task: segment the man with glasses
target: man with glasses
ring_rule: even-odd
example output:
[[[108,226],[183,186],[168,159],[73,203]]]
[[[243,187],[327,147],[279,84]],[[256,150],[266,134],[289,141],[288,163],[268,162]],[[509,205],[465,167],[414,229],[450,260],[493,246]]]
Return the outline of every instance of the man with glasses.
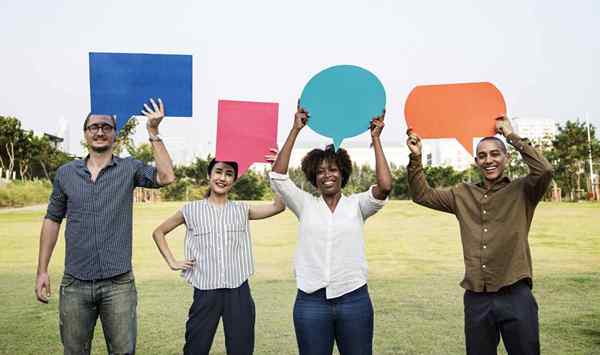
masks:
[[[90,354],[96,320],[100,316],[109,354],[134,354],[137,330],[136,312],[137,296],[131,264],[132,250],[132,220],[133,192],[136,187],[158,188],[169,184],[175,180],[171,159],[158,133],[158,127],[164,116],[164,107],[160,98],[157,103],[152,98],[142,111],[147,118],[147,128],[150,138],[156,167],[149,166],[139,160],[114,156],[112,152],[117,134],[114,116],[90,114],[85,120],[83,128],[89,154],[85,159],[75,160],[60,167],[53,182],[53,188],[41,232],[35,294],[40,302],[47,303],[51,292],[48,265],[57,240],[61,221],[66,215],[67,219],[65,234],[65,271],[60,287],[59,307],[60,334],[65,354]]]

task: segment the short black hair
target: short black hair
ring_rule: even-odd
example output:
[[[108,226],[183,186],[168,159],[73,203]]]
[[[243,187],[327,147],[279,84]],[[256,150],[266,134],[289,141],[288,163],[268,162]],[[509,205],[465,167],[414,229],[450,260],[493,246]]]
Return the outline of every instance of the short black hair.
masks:
[[[312,150],[303,157],[301,164],[301,168],[307,180],[315,187],[317,186],[316,179],[317,171],[324,160],[330,163],[335,163],[340,170],[342,179],[342,189],[347,184],[352,172],[352,163],[349,155],[345,149],[339,148],[336,152],[333,145],[328,145],[324,150],[317,148]]]
[[[84,121],[83,128],[84,132],[87,128],[87,125],[90,118],[94,115],[99,115],[101,114],[95,114],[90,112],[86,117]],[[107,116],[111,117],[113,125],[113,128],[116,129],[116,119],[115,115],[101,115],[102,116]]]
[[[496,142],[499,146],[501,150],[504,154],[507,154],[507,148],[505,144],[502,140],[495,136],[489,136],[482,138],[478,143],[476,149],[476,153],[478,149],[480,144],[485,141],[492,141]]]
[[[223,163],[232,167],[234,171],[234,181],[236,181],[238,177],[238,166],[237,162],[233,161],[220,161],[215,159],[217,158],[213,158],[209,163],[207,170],[207,174],[210,176],[212,171],[214,167],[217,163]]]

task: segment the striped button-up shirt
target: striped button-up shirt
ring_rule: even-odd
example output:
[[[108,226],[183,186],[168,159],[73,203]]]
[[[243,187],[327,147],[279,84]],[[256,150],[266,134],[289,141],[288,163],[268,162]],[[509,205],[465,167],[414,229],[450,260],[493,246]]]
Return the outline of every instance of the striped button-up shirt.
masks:
[[[160,187],[156,181],[156,169],[132,158],[113,157],[111,162],[99,172],[95,182],[91,180],[91,174],[86,165],[86,160],[76,160],[59,167],[53,183],[53,188],[45,218],[60,223],[65,216],[67,217],[65,236],[66,244],[65,273],[82,280],[95,280],[109,278],[131,270],[132,242],[132,217],[133,193],[135,186],[154,188]]]
[[[254,266],[248,221],[249,205],[239,202],[229,201],[223,206],[215,206],[205,199],[185,204],[182,211],[187,229],[185,240],[185,259],[195,259],[195,264],[193,268],[182,273],[183,278],[194,287],[198,289],[206,290],[224,288],[237,288],[253,274]]]

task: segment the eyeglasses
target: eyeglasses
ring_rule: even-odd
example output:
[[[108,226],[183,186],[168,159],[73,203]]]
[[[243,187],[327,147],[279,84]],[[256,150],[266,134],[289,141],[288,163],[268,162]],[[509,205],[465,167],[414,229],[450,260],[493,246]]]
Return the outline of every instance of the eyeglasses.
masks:
[[[90,133],[95,134],[101,129],[104,134],[111,133],[114,129],[113,125],[108,124],[91,124],[86,128]]]

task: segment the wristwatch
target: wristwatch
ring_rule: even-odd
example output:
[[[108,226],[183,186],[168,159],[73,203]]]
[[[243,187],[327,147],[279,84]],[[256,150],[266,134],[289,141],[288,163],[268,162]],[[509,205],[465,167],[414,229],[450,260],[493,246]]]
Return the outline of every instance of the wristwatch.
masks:
[[[159,134],[153,135],[154,134],[149,134],[149,141],[152,142],[161,142],[163,141],[161,136]]]

